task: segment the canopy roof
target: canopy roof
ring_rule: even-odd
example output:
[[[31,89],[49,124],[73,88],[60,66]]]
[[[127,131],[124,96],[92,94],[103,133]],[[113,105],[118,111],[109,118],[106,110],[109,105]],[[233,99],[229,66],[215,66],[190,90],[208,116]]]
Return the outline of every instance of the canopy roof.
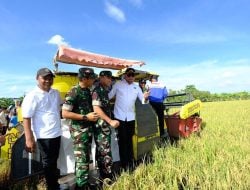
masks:
[[[68,47],[64,46],[60,46],[54,58],[54,62],[61,62],[69,64],[75,64],[84,66],[88,66],[102,68],[114,69],[118,70],[129,67],[136,66],[141,66],[145,64],[143,61],[129,60],[111,57],[109,56],[98,54],[93,53]]]
[[[149,80],[152,75],[154,75],[158,76],[160,75],[154,72],[144,71],[136,69],[135,70],[135,81],[137,82],[141,79]],[[114,77],[121,78],[124,73],[125,73],[126,69],[124,69],[117,71],[117,72],[114,76]]]

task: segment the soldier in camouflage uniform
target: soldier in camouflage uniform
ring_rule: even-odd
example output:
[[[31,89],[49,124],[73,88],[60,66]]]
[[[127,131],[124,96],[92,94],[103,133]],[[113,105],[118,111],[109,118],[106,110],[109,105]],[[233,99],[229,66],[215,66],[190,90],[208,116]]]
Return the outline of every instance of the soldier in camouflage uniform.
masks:
[[[94,89],[92,93],[92,103],[94,111],[98,114],[100,118],[98,120],[93,129],[95,140],[97,147],[97,159],[98,165],[100,169],[100,174],[102,179],[108,178],[112,178],[111,173],[112,173],[111,169],[112,165],[111,144],[111,131],[110,127],[114,127],[115,128],[119,126],[119,121],[111,119],[111,109],[110,102],[108,96],[108,88],[110,87],[112,80],[112,73],[109,71],[101,71],[99,75],[99,83]]]
[[[71,135],[73,142],[73,146],[76,165],[75,166],[76,183],[77,187],[76,189],[79,189],[87,187],[88,180],[89,162],[89,146],[91,138],[91,132],[94,120],[95,122],[99,117],[97,113],[93,112],[91,93],[89,88],[92,86],[94,81],[97,76],[91,68],[80,68],[78,74],[79,80],[79,84],[73,87],[68,93],[65,98],[65,101],[62,108],[62,114],[63,118],[70,119],[72,120],[70,129]]]

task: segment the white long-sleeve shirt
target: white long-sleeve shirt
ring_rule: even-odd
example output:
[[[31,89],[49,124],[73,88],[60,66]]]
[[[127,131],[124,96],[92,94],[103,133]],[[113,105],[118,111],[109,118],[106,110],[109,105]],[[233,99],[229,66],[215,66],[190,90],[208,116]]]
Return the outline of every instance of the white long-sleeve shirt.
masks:
[[[144,103],[144,96],[139,86],[134,83],[130,84],[124,79],[123,80],[116,83],[115,84],[112,89],[109,93],[109,99],[111,99],[115,96],[114,114],[115,118],[124,121],[130,121],[135,120],[135,102],[137,98]]]

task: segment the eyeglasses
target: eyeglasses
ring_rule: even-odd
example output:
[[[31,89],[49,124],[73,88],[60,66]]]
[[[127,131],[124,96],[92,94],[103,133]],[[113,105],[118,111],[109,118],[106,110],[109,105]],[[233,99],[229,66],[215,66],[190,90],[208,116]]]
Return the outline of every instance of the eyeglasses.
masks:
[[[125,75],[128,77],[134,77],[136,75],[133,73],[129,73]]]

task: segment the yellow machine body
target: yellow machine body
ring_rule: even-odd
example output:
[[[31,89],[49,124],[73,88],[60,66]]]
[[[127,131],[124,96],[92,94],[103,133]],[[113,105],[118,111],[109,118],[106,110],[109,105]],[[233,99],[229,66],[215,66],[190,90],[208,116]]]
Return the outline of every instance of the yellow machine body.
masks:
[[[3,159],[11,159],[12,147],[19,136],[19,134],[20,134],[18,129],[16,128],[12,128],[12,129],[7,131],[5,137],[6,140],[4,145],[2,146],[1,147],[1,152],[0,157]]]
[[[56,75],[55,76],[54,81],[52,88],[57,89],[60,93],[61,98],[62,100],[64,99],[67,92],[74,86],[78,84],[78,80],[77,73],[67,72],[58,72],[54,74]]]
[[[201,101],[199,100],[195,100],[193,101],[188,103],[183,106],[182,107],[180,111],[180,118],[182,119],[186,119],[196,113],[199,113],[201,108]]]

